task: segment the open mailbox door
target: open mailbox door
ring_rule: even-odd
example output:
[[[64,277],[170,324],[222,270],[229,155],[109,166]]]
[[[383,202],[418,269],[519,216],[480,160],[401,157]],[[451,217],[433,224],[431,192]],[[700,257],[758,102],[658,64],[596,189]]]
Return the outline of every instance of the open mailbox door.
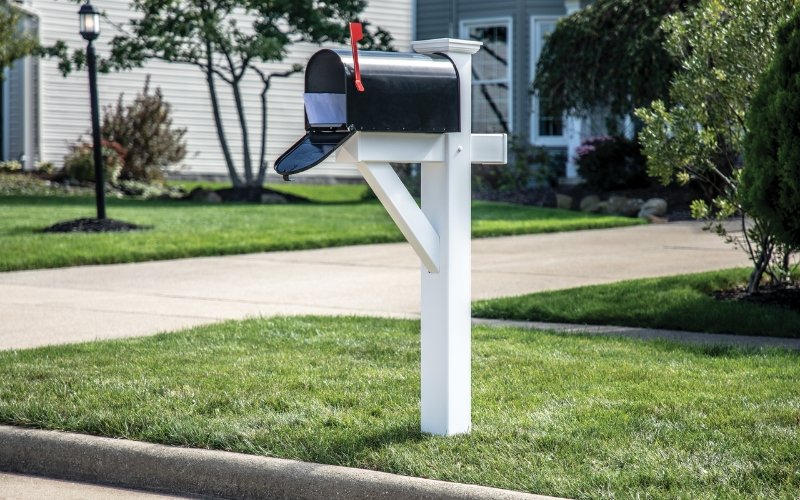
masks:
[[[421,133],[436,134],[460,131],[459,101],[459,75],[450,59],[438,54],[398,53],[366,51],[359,52],[360,73],[364,91],[359,91],[355,84],[355,64],[352,51],[323,49],[315,53],[306,66],[304,95],[306,135],[277,159],[274,170],[285,177],[310,169],[323,161],[357,132]]]

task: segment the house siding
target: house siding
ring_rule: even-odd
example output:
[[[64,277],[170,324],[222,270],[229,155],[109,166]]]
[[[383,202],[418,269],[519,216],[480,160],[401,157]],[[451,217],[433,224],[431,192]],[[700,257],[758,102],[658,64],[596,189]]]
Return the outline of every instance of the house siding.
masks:
[[[8,114],[8,131],[7,158],[11,160],[20,160],[24,152],[24,128],[18,125],[23,123],[24,109],[23,93],[24,81],[22,67],[22,61],[18,60],[11,67],[8,73],[8,84],[6,88],[9,95],[8,104],[8,108],[5,110]]]
[[[101,107],[115,103],[122,92],[127,103],[144,87],[146,76],[151,75],[151,89],[159,86],[172,108],[174,126],[187,128],[187,155],[179,172],[184,174],[223,175],[227,172],[215,129],[204,72],[194,66],[151,61],[145,67],[119,73],[101,74],[99,78],[99,95]],[[41,125],[41,158],[60,166],[69,145],[82,137],[87,139],[90,125],[88,102],[88,79],[85,72],[75,72],[64,78],[58,71],[56,61],[44,60],[40,63],[41,93],[39,97]],[[268,95],[268,138],[267,161],[271,165],[277,157],[304,134],[303,105],[303,74],[296,74],[290,77],[274,79]],[[77,33],[77,7],[71,3],[52,0],[33,0],[32,4],[41,15],[41,42],[46,45],[62,39],[72,48],[84,48],[84,43]],[[382,27],[391,33],[397,50],[409,50],[412,24],[412,0],[371,1],[362,17],[373,25]],[[260,79],[252,74],[243,80],[241,87],[245,102],[253,162],[257,162],[260,143]],[[225,130],[235,162],[240,171],[242,167],[242,138],[230,90],[224,82],[216,81]],[[319,47],[312,44],[296,44],[282,63],[259,65],[266,72],[284,71],[295,63],[303,65]],[[127,0],[97,0],[95,5],[117,23],[124,24],[131,16]],[[342,176],[358,176],[354,168],[327,163],[315,169],[315,174]],[[95,43],[98,54],[102,56],[108,53],[108,43],[115,34],[115,29],[104,22],[103,32]]]

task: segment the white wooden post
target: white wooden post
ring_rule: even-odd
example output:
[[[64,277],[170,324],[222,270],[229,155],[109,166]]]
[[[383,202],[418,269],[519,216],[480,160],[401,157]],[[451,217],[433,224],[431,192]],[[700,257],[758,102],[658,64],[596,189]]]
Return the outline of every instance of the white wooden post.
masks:
[[[450,435],[469,432],[471,427],[471,317],[470,313],[471,281],[471,63],[472,55],[480,49],[481,43],[455,39],[438,39],[412,43],[413,50],[419,53],[442,53],[452,60],[459,74],[460,108],[460,132],[446,134],[445,157],[444,163],[422,163],[422,210],[439,236],[439,272],[433,273],[422,267],[421,314],[421,427],[423,432],[441,435]]]
[[[336,161],[355,164],[422,261],[421,320],[421,428],[423,432],[440,435],[451,435],[469,432],[471,425],[471,321],[470,300],[471,262],[471,162],[505,164],[507,159],[507,138],[505,134],[471,134],[471,57],[482,47],[480,42],[451,39],[437,39],[411,43],[416,52],[426,54],[441,53],[451,60],[459,75],[460,113],[459,131],[441,134],[390,132],[357,132],[336,150]],[[422,163],[422,205],[418,207],[388,162]]]

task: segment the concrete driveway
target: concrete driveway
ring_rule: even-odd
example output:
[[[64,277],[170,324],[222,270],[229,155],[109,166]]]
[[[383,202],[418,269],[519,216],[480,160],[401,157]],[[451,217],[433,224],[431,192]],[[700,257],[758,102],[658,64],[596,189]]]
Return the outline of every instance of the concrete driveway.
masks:
[[[259,315],[346,314],[410,317],[419,316],[420,272],[419,262],[408,244],[402,243],[287,252],[279,252],[115,265],[87,266],[47,270],[0,273],[0,349],[32,347],[49,344],[144,335],[228,319]],[[743,252],[723,243],[718,236],[704,232],[696,222],[473,240],[473,298],[477,299],[617,281],[625,279],[686,273],[749,265]]]

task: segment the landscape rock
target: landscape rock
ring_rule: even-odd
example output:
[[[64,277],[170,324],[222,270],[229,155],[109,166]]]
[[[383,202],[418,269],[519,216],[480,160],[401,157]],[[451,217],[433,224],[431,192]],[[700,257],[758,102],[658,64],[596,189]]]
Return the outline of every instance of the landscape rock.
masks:
[[[635,217],[641,209],[645,202],[642,198],[634,198],[628,200],[628,201],[623,208],[622,215],[630,217]]]
[[[623,196],[615,196],[610,197],[607,204],[606,212],[610,214],[629,217],[635,217],[638,213],[644,204],[644,200],[638,198],[634,199]]]
[[[619,196],[613,195],[608,199],[606,207],[606,212],[609,214],[618,215],[622,215],[623,210],[630,199],[624,196]]]
[[[571,196],[563,194],[556,194],[556,208],[561,209],[569,210],[572,208],[573,200]]]
[[[658,198],[651,198],[644,203],[638,213],[638,217],[647,219],[651,216],[662,217],[668,212],[668,204],[664,199]]]
[[[600,209],[600,200],[599,196],[595,195],[590,195],[583,198],[580,203],[580,211],[584,212],[597,213]]]

